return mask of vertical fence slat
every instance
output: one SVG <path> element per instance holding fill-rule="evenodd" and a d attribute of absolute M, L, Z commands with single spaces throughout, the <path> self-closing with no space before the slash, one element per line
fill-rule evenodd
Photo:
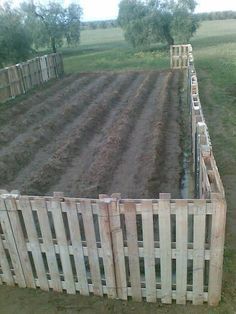
<path fill-rule="evenodd" d="M 0 262 L 2 273 L 2 280 L 0 276 L 0 283 L 4 282 L 9 285 L 14 285 L 14 280 L 11 271 L 10 266 L 8 262 L 1 237 L 0 238 Z M 0 216 L 0 220 L 1 222 L 1 218 Z"/>
<path fill-rule="evenodd" d="M 55 249 L 53 241 L 47 209 L 45 200 L 42 198 L 37 198 L 30 202 L 32 203 L 31 204 L 32 208 L 37 211 L 38 218 L 42 235 L 45 252 L 46 255 L 49 272 L 51 279 L 51 285 L 53 290 L 59 292 L 63 291 L 62 290 L 62 286 L 60 278 L 58 266 L 56 258 Z"/>
<path fill-rule="evenodd" d="M 38 237 L 34 221 L 30 202 L 28 197 L 20 197 L 19 202 L 20 208 L 21 208 L 24 221 L 31 249 L 34 262 L 40 287 L 43 290 L 49 290 L 49 287 L 46 275 L 44 264 Z"/>
<path fill-rule="evenodd" d="M 91 203 L 89 200 L 85 200 L 80 202 L 80 204 L 83 220 L 85 232 L 86 241 L 87 245 L 88 253 L 89 264 L 91 273 L 93 288 L 93 293 L 96 295 L 102 296 L 103 292 L 100 269 L 98 251 L 96 241 L 94 226 L 93 215 L 92 210 Z"/>
<path fill-rule="evenodd" d="M 160 251 L 161 259 L 160 257 L 161 269 L 161 293 L 162 297 L 161 298 L 162 302 L 168 304 L 172 303 L 172 268 L 171 245 L 171 231 L 170 208 L 170 194 L 166 193 L 166 194 L 162 193 L 164 194 L 160 194 L 159 207 L 159 221 L 160 243 Z"/>
<path fill-rule="evenodd" d="M 56 199 L 52 199 L 49 203 L 50 208 L 51 207 L 54 224 L 56 235 L 58 245 L 59 249 L 62 266 L 66 288 L 67 292 L 70 294 L 74 294 L 76 293 L 73 274 L 71 264 L 68 245 L 63 219 L 60 200 L 55 198 Z"/>
<path fill-rule="evenodd" d="M 209 283 L 208 301 L 209 305 L 215 306 L 219 303 L 221 296 L 222 277 L 223 265 L 224 241 L 225 234 L 226 212 L 226 204 L 224 200 L 219 198 L 218 194 L 212 194 L 212 203 L 213 209 L 211 234 L 210 255 Z"/>
<path fill-rule="evenodd" d="M 17 209 L 16 200 L 12 198 L 7 198 L 5 201 L 8 212 L 9 217 L 11 224 L 14 237 L 18 252 L 19 257 L 21 261 L 21 264 L 23 271 L 27 287 L 32 288 L 36 288 L 35 281 L 27 249 L 26 242 L 23 232 L 19 216 Z"/>
<path fill-rule="evenodd" d="M 125 219 L 127 235 L 129 265 L 130 273 L 131 288 L 132 294 L 132 299 L 136 301 L 141 301 L 142 299 L 141 289 L 140 266 L 139 261 L 138 240 L 137 236 L 136 213 L 136 204 L 133 202 L 125 202 L 124 206 L 125 214 Z"/>
<path fill-rule="evenodd" d="M 187 200 L 176 200 L 175 206 L 176 210 L 176 304 L 185 304 L 187 296 L 187 255 L 188 233 L 188 204 Z"/>
<path fill-rule="evenodd" d="M 147 302 L 156 302 L 157 295 L 156 288 L 156 281 L 155 264 L 154 241 L 153 215 L 153 209 L 152 200 L 146 200 L 142 202 L 142 220 L 143 236 L 144 258 L 145 272 L 146 294 L 146 298 Z"/>
<path fill-rule="evenodd" d="M 203 303 L 204 297 L 204 266 L 205 258 L 204 254 L 205 248 L 205 235 L 206 213 L 206 200 L 194 200 L 194 232 L 193 255 L 193 304 L 199 305 Z"/>
<path fill-rule="evenodd" d="M 113 254 L 114 258 L 116 278 L 117 294 L 118 298 L 123 300 L 127 300 L 127 287 L 126 270 L 125 263 L 124 246 L 123 235 L 121 225 L 120 217 L 119 196 L 112 195 L 113 199 L 111 203 L 108 204 L 109 207 L 110 225 L 112 236 Z"/>
<path fill-rule="evenodd" d="M 26 284 L 23 271 L 19 257 L 18 253 L 17 248 L 12 230 L 6 206 L 4 201 L 0 196 L 0 218 L 1 224 L 7 244 L 7 248 L 9 252 L 10 256 L 13 266 L 16 278 L 17 284 L 21 287 L 26 287 Z M 8 279 L 9 280 L 9 284 L 11 284 L 11 282 L 10 273 Z M 8 272 L 7 266 L 6 266 L 7 274 Z"/>
<path fill-rule="evenodd" d="M 78 278 L 79 288 L 81 296 L 82 295 L 89 295 L 89 292 L 87 276 L 84 258 L 83 248 L 82 243 L 80 227 L 78 218 L 77 207 L 75 201 L 69 199 L 65 201 L 65 206 L 67 207 L 68 215 L 68 221 L 71 237 L 72 246 L 73 250 L 76 270 Z"/>
<path fill-rule="evenodd" d="M 99 210 L 100 214 L 98 218 L 99 218 L 100 233 L 101 239 L 101 245 L 103 252 L 103 261 L 105 273 L 106 282 L 107 290 L 107 294 L 109 298 L 116 298 L 117 294 L 116 293 L 116 288 L 115 273 L 113 255 L 112 249 L 111 234 L 110 225 L 108 204 L 102 201 L 102 197 L 99 203 Z"/>

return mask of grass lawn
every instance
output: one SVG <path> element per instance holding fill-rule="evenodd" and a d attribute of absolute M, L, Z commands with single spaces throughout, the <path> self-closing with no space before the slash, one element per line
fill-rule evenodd
<path fill-rule="evenodd" d="M 120 28 L 110 28 L 112 29 L 107 29 L 85 30 L 81 32 L 81 43 L 79 47 L 75 48 L 66 48 L 62 49 L 66 73 L 85 72 L 115 70 L 124 70 L 135 69 L 139 70 L 146 69 L 150 70 L 155 69 L 165 68 L 169 66 L 169 52 L 165 49 L 158 50 L 155 48 L 141 52 L 132 48 L 124 39 L 123 33 Z"/>

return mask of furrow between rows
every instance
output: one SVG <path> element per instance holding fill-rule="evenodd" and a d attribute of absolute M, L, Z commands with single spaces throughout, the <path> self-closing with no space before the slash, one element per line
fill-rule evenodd
<path fill-rule="evenodd" d="M 134 74 L 130 75 L 119 75 L 112 85 L 110 92 L 101 93 L 98 100 L 91 104 L 88 109 L 81 117 L 80 123 L 73 129 L 68 137 L 53 154 L 50 159 L 39 168 L 34 175 L 27 179 L 27 183 L 23 185 L 23 191 L 29 193 L 36 193 L 41 194 L 46 193 L 51 185 L 55 184 L 70 165 L 71 161 L 76 154 L 82 149 L 83 145 L 87 144 L 96 131 L 103 123 L 107 115 L 112 108 L 112 104 L 121 98 L 122 92 L 128 88 L 128 83 L 134 79 Z"/>

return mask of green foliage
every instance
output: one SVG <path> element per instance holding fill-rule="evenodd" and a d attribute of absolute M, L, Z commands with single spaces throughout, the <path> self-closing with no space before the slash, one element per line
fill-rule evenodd
<path fill-rule="evenodd" d="M 180 0 L 176 1 L 168 0 L 164 1 L 150 0 L 145 2 L 141 0 L 122 0 L 120 3 L 118 21 L 125 33 L 125 37 L 134 47 L 147 46 L 154 42 L 167 42 L 169 45 L 174 44 L 175 41 L 180 42 L 187 42 L 193 35 L 198 27 L 198 23 L 196 17 L 193 13 L 197 3 L 193 0 Z"/>
<path fill-rule="evenodd" d="M 56 52 L 57 47 L 62 46 L 64 39 L 66 40 L 68 45 L 76 44 L 79 43 L 80 35 L 80 20 L 82 13 L 82 9 L 78 4 L 72 3 L 66 8 L 57 2 L 50 2 L 46 5 L 41 4 L 35 5 L 31 3 L 23 3 L 21 7 L 25 14 L 25 20 L 26 24 L 31 31 L 34 41 L 35 47 L 45 47 L 50 45 L 53 51 Z"/>
<path fill-rule="evenodd" d="M 28 30 L 24 24 L 23 18 L 21 14 L 18 10 L 11 8 L 9 4 L 4 4 L 6 5 L 0 6 L 0 66 L 4 66 L 4 65 L 12 63 L 16 63 L 27 59 L 31 53 L 31 47 L 32 39 Z"/>

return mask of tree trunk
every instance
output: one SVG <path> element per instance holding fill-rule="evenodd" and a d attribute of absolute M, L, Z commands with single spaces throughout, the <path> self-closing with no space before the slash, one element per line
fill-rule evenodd
<path fill-rule="evenodd" d="M 55 53 L 57 52 L 56 48 L 56 44 L 55 39 L 54 37 L 51 37 L 51 46 L 54 54 Z"/>

